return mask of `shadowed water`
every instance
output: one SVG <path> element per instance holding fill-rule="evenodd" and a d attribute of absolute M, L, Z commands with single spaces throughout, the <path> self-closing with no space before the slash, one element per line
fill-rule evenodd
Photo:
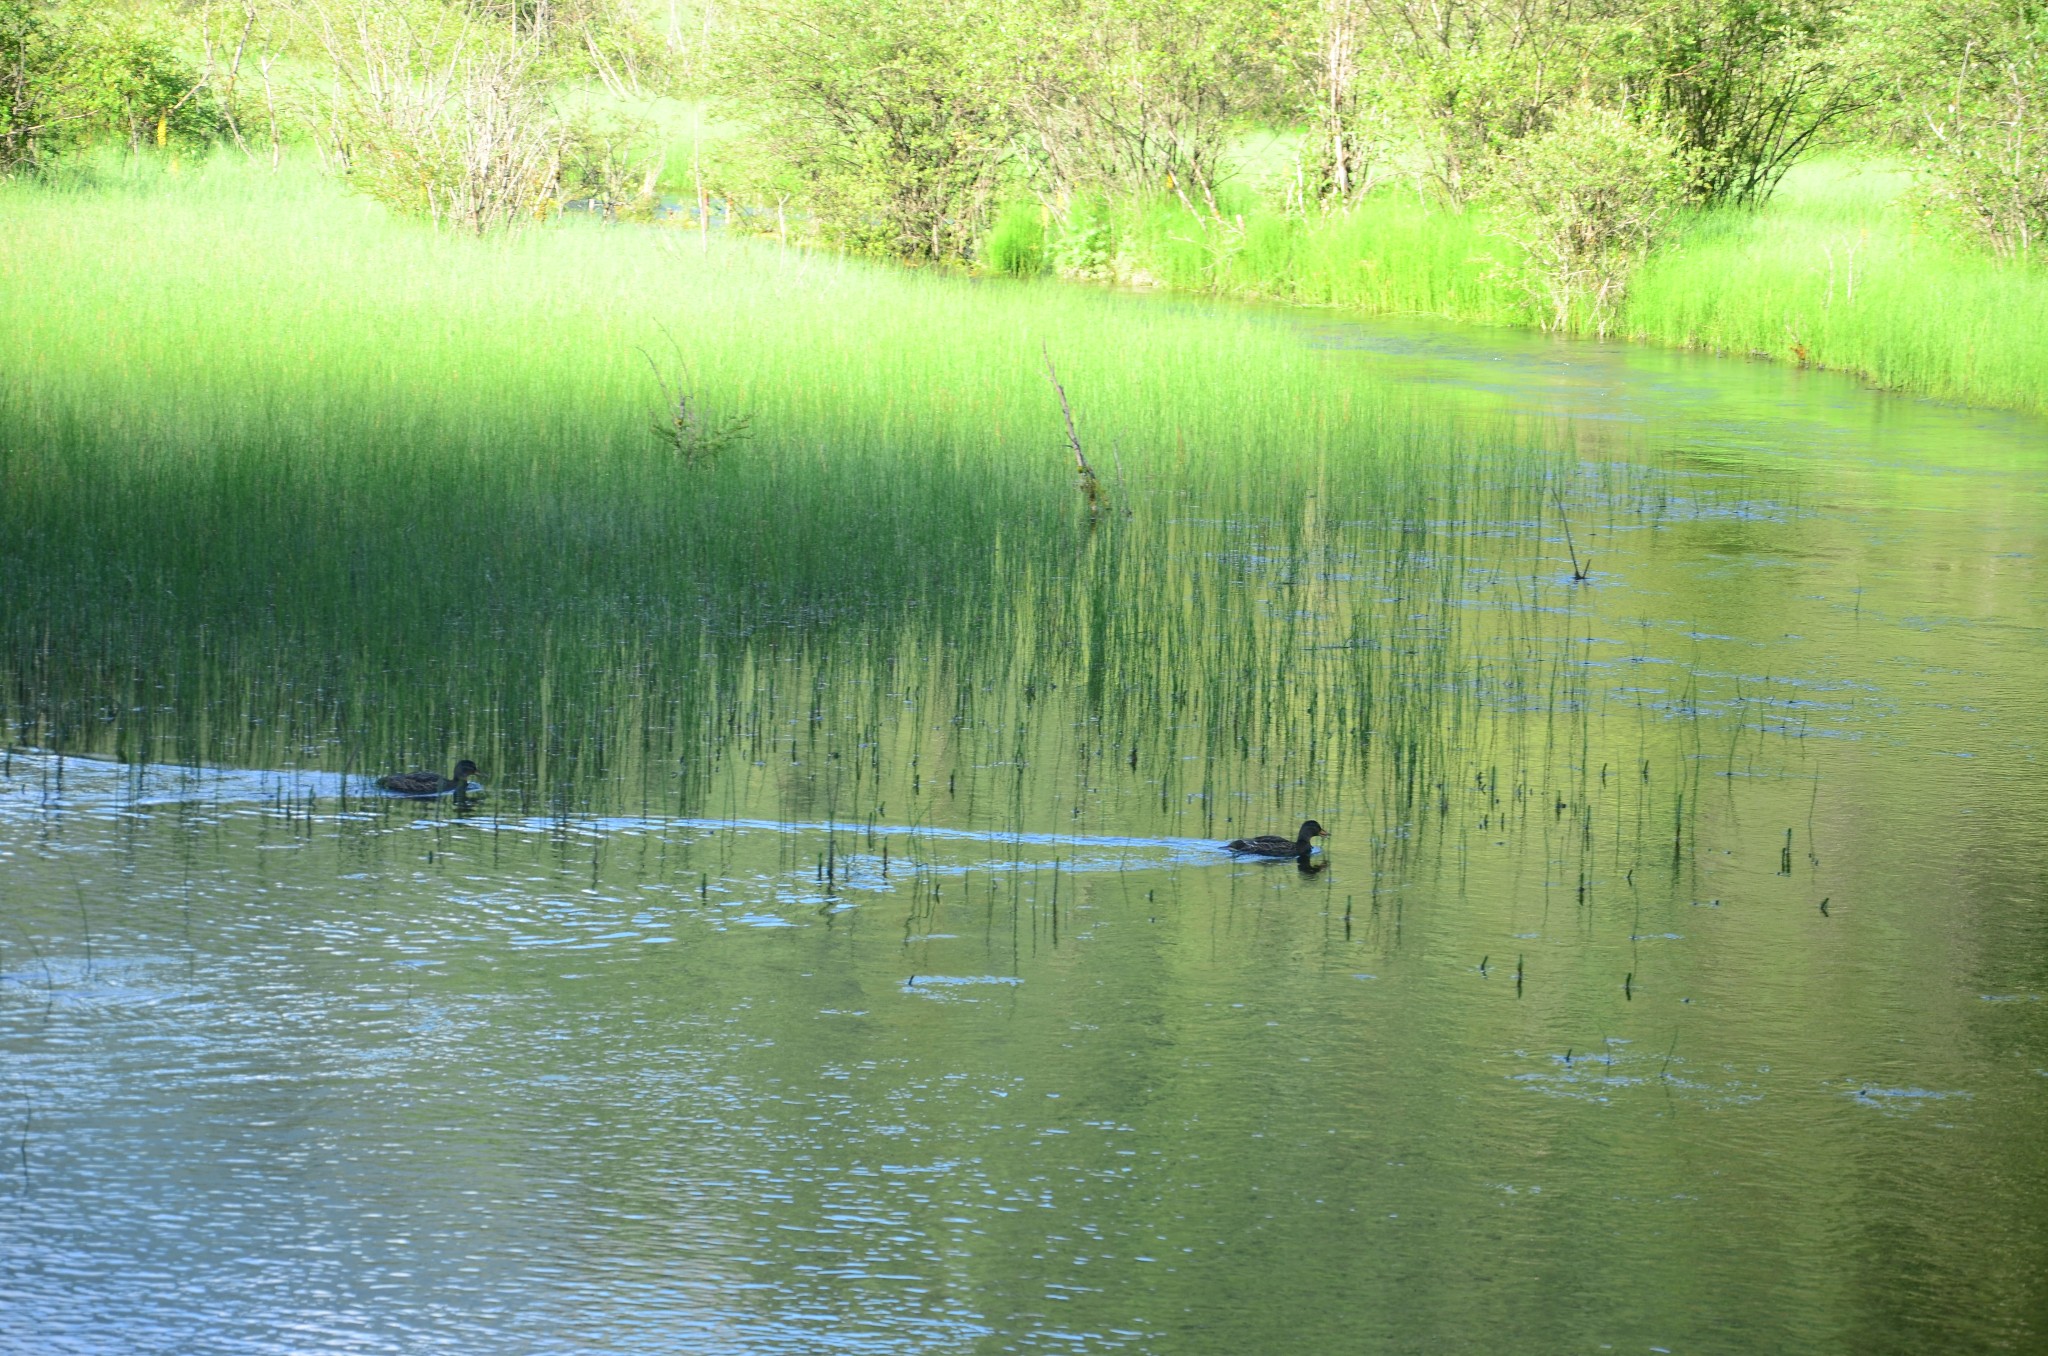
<path fill-rule="evenodd" d="M 1335 382 L 1422 389 L 1521 432 L 1390 477 L 1335 456 L 1247 477 L 1159 460 L 1092 516 L 1066 486 L 1031 532 L 950 554 L 891 598 L 727 613 L 645 604 L 574 592 L 397 682 L 392 655 L 323 618 L 223 616 L 207 645 L 150 650 L 151 624 L 15 648 L 1 794 L 0 1346 L 49 1351 L 1101 1352 L 2023 1350 L 2048 1342 L 2048 844 L 2047 428 L 1873 393 L 1829 377 L 1679 355 L 1412 327 L 1301 326 Z M 376 795 L 377 770 L 478 760 L 487 791 L 461 805 Z M 1232 858 L 1216 844 L 1316 817 L 1334 832 L 1312 869 Z"/>

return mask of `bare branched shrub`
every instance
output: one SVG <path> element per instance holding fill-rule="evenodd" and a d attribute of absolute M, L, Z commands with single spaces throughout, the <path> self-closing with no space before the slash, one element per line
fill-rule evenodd
<path fill-rule="evenodd" d="M 673 375 L 666 374 L 649 351 L 641 350 L 662 392 L 662 414 L 651 426 L 655 438 L 674 451 L 686 468 L 708 467 L 724 452 L 749 436 L 752 415 L 745 413 L 718 415 L 710 413 L 700 395 L 693 389 L 681 351 L 672 334 L 667 336 L 675 354 Z"/>
<path fill-rule="evenodd" d="M 1957 223 L 2002 257 L 2021 262 L 2037 257 L 2048 236 L 2048 12 L 2037 5 L 2000 4 L 1992 0 L 1893 0 L 1873 7 L 1858 55 L 1869 67 L 1885 96 L 1880 127 L 1913 158 L 1922 206 Z"/>
<path fill-rule="evenodd" d="M 318 132 L 323 155 L 363 191 L 395 208 L 479 233 L 533 218 L 557 207 L 567 124 L 548 96 L 546 81 L 537 67 L 539 44 L 515 31 L 484 30 L 468 15 L 446 11 L 428 27 L 402 9 L 366 3 L 343 10 L 316 4 L 309 13 L 333 69 Z"/>
<path fill-rule="evenodd" d="M 1512 270 L 1517 281 L 1546 312 L 1545 329 L 1587 328 L 1603 336 L 1613 322 L 1628 281 L 1684 199 L 1689 177 L 1687 162 L 1670 138 L 1613 110 L 1579 102 L 1559 110 L 1548 129 L 1515 142 L 1496 157 L 1489 177 L 1493 230 L 1520 246 L 1525 260 Z"/>
<path fill-rule="evenodd" d="M 565 198 L 584 200 L 611 220 L 651 220 L 656 206 L 655 192 L 662 164 L 654 129 L 646 120 L 604 111 L 588 111 L 568 119 L 562 131 L 559 193 Z"/>

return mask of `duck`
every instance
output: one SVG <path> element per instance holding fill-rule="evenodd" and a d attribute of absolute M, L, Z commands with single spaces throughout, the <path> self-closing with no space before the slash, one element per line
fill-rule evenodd
<path fill-rule="evenodd" d="M 469 779 L 478 772 L 477 764 L 464 758 L 456 764 L 452 776 L 445 778 L 436 773 L 422 772 L 391 774 L 377 778 L 375 784 L 380 789 L 400 795 L 419 796 L 440 795 L 452 791 L 460 795 L 467 790 Z"/>
<path fill-rule="evenodd" d="M 1303 822 L 1296 838 L 1290 839 L 1280 835 L 1265 835 L 1234 840 L 1225 845 L 1225 849 L 1233 853 L 1280 858 L 1307 858 L 1314 848 L 1313 839 L 1328 836 L 1327 831 L 1316 821 L 1311 819 Z"/>

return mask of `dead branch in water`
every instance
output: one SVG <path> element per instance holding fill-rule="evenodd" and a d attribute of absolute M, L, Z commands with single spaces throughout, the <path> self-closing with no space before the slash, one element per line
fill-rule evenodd
<path fill-rule="evenodd" d="M 1098 479 L 1092 466 L 1086 458 L 1067 396 L 1057 376 L 1056 369 L 1049 355 L 1049 351 L 1042 343 L 1042 354 L 1046 364 L 1049 380 L 1057 396 L 1064 418 L 1068 441 L 1074 456 L 1082 485 L 1092 502 L 1097 492 Z"/>
<path fill-rule="evenodd" d="M 1589 579 L 1590 573 L 1591 557 L 1582 565 L 1577 557 L 1568 519 L 1561 493 L 1554 489 L 1554 495 L 1573 569 L 1572 579 L 1576 582 L 1584 582 Z"/>

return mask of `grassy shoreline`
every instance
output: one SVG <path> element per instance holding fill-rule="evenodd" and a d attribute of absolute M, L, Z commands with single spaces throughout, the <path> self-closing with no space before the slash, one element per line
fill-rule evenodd
<path fill-rule="evenodd" d="M 1797 167 L 1764 209 L 1703 212 L 1681 222 L 1634 276 L 1612 337 L 1845 373 L 1887 390 L 1994 408 L 2048 414 L 2048 268 L 2003 262 L 1916 219 L 1906 198 L 1907 174 L 1878 164 L 1835 161 Z M 1179 200 L 1077 202 L 1064 225 L 1033 201 L 1000 212 L 979 250 L 981 268 L 1375 315 L 1424 316 L 1484 326 L 1538 328 L 1543 312 L 1511 281 L 1517 249 L 1488 230 L 1484 212 L 1448 213 L 1398 185 L 1384 188 L 1346 212 L 1307 218 L 1272 208 L 1273 194 L 1248 181 L 1228 186 L 1221 220 L 1192 214 Z M 28 201 L 45 192 L 136 192 L 163 167 L 147 159 L 118 170 L 104 164 L 60 179 L 54 189 L 24 184 L 8 190 Z M 187 165 L 187 178 L 235 178 L 239 172 L 227 159 Z M 670 164 L 697 142 L 679 140 L 680 115 L 669 109 Z M 745 220 L 744 205 L 713 200 L 714 223 Z"/>
<path fill-rule="evenodd" d="M 1683 222 L 1633 278 L 1616 336 L 1668 346 L 1764 358 L 1859 376 L 1882 388 L 1998 408 L 2048 410 L 2048 269 L 2010 264 L 1937 235 L 1914 217 L 1904 199 L 1906 176 L 1880 167 L 1821 162 L 1796 170 L 1766 208 L 1703 213 Z M 1216 221 L 1196 217 L 1178 203 L 1082 205 L 1064 230 L 1036 210 L 1014 210 L 999 220 L 985 252 L 994 266 L 1055 269 L 1072 275 L 1371 314 L 1417 314 L 1486 325 L 1536 327 L 1540 313 L 1508 278 L 1514 246 L 1488 233 L 1482 213 L 1454 214 L 1423 205 L 1412 193 L 1386 189 L 1345 213 L 1307 219 L 1253 206 Z"/>

